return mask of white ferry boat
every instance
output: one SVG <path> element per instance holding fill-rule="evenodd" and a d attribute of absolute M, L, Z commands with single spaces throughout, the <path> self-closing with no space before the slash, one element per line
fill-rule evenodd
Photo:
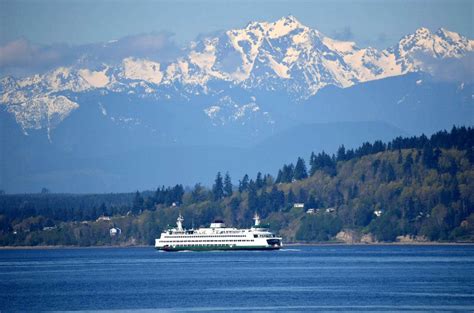
<path fill-rule="evenodd" d="M 260 225 L 260 219 L 257 213 L 253 218 L 255 222 L 254 226 L 249 229 L 241 229 L 226 227 L 223 221 L 217 220 L 212 223 L 209 228 L 187 229 L 183 229 L 183 218 L 180 213 L 177 219 L 177 226 L 162 232 L 161 237 L 155 240 L 155 248 L 160 250 L 169 251 L 191 250 L 196 251 L 219 250 L 271 250 L 280 249 L 282 245 L 282 238 L 277 237 L 264 226 Z"/>

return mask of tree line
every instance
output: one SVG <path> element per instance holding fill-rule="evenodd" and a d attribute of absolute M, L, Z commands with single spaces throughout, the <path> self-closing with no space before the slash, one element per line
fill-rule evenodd
<path fill-rule="evenodd" d="M 457 238 L 471 238 L 469 222 L 473 212 L 474 177 L 473 164 L 474 130 L 470 127 L 454 127 L 450 132 L 442 131 L 434 134 L 429 138 L 423 135 L 405 138 L 399 137 L 388 143 L 378 141 L 363 144 L 355 149 L 347 149 L 342 145 L 332 156 L 324 152 L 310 154 L 308 169 L 303 158 L 298 158 L 295 164 L 284 164 L 275 177 L 269 174 L 258 173 L 252 178 L 245 174 L 234 186 L 229 173 L 217 173 L 211 189 L 197 183 L 192 189 L 179 185 L 168 187 L 162 186 L 153 191 L 118 194 L 94 195 L 66 195 L 48 193 L 24 195 L 0 195 L 0 244 L 20 244 L 33 236 L 44 236 L 43 227 L 57 227 L 56 231 L 48 233 L 50 243 L 61 242 L 67 229 L 80 237 L 91 232 L 91 228 L 76 223 L 83 221 L 94 221 L 101 216 L 116 216 L 111 225 L 119 225 L 125 229 L 121 240 L 138 240 L 142 243 L 151 243 L 160 230 L 173 223 L 178 208 L 192 217 L 192 223 L 199 227 L 219 216 L 235 226 L 248 226 L 252 215 L 256 210 L 271 224 L 274 230 L 294 240 L 315 241 L 331 240 L 338 231 L 346 228 L 372 234 L 380 241 L 393 241 L 397 236 L 410 235 L 421 235 L 433 240 L 453 240 Z M 301 203 L 307 208 L 316 209 L 317 214 L 305 214 L 304 210 L 293 207 L 295 203 Z M 90 236 L 99 236 L 104 244 L 110 243 L 107 232 L 102 228 L 99 233 Z M 80 243 L 69 235 L 69 244 L 96 244 L 93 238 Z M 12 236 L 14 229 L 26 230 L 25 234 Z M 374 211 L 384 212 L 378 218 Z M 54 240 L 49 237 L 58 233 Z"/>

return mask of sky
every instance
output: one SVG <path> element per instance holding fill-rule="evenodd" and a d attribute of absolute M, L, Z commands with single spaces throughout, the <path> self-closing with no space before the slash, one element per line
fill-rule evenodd
<path fill-rule="evenodd" d="M 43 44 L 60 43 L 82 44 L 110 40 L 133 34 L 164 31 L 174 32 L 177 42 L 185 42 L 193 39 L 201 33 L 208 33 L 218 30 L 244 27 L 250 21 L 271 21 L 287 15 L 292 14 L 303 23 L 319 30 L 328 35 L 345 32 L 349 29 L 353 36 L 360 41 L 375 41 L 380 34 L 384 34 L 388 40 L 393 41 L 422 26 L 435 30 L 441 26 L 473 38 L 473 31 L 474 2 L 469 0 L 416 0 L 412 1 L 404 0 L 367 0 L 345 1 L 341 0 L 321 1 L 276 0 L 272 1 L 257 1 L 253 0 L 229 1 L 223 0 L 209 1 L 161 1 L 139 0 L 132 1 L 62 0 L 0 0 L 1 38 L 3 42 L 22 37 L 34 42 Z"/>
<path fill-rule="evenodd" d="M 248 0 L 232 1 L 220 0 L 194 1 L 108 0 L 0 0 L 0 70 L 8 72 L 16 66 L 17 70 L 37 69 L 38 62 L 48 63 L 47 69 L 57 63 L 58 55 L 69 60 L 77 57 L 67 47 L 101 43 L 139 34 L 157 34 L 160 44 L 170 46 L 172 50 L 182 46 L 201 35 L 223 30 L 242 28 L 250 21 L 274 21 L 284 16 L 293 15 L 302 23 L 336 39 L 355 41 L 360 47 L 371 46 L 378 48 L 385 48 L 394 44 L 402 37 L 423 26 L 434 31 L 441 27 L 458 32 L 470 38 L 474 38 L 473 20 L 474 12 L 474 1 L 466 0 L 384 0 L 357 0 L 353 1 L 341 0 L 321 1 L 291 0 Z"/>

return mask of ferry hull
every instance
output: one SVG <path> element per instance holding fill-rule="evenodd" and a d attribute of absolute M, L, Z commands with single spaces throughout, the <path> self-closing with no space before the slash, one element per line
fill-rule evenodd
<path fill-rule="evenodd" d="M 184 251 L 220 251 L 241 250 L 277 250 L 282 247 L 277 245 L 273 246 L 236 246 L 224 245 L 222 246 L 174 246 L 154 247 L 158 250 L 161 250 L 169 252 Z"/>

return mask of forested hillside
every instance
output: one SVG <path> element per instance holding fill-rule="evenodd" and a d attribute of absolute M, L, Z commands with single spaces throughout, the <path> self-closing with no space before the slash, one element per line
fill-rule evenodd
<path fill-rule="evenodd" d="M 346 150 L 342 145 L 335 156 L 324 153 L 311 154 L 307 167 L 304 158 L 298 158 L 295 164 L 285 164 L 275 176 L 259 173 L 251 178 L 247 175 L 233 183 L 230 175 L 218 173 L 214 185 L 209 189 L 199 184 L 186 190 L 181 184 L 173 187 L 160 187 L 154 192 L 139 192 L 126 194 L 88 195 L 49 194 L 46 189 L 42 194 L 18 195 L 0 195 L 0 245 L 68 245 L 151 244 L 164 228 L 174 223 L 179 211 L 184 215 L 186 227 L 204 226 L 216 218 L 222 218 L 228 224 L 240 227 L 250 226 L 254 212 L 258 212 L 285 241 L 323 242 L 330 241 L 368 241 L 391 242 L 399 240 L 462 241 L 474 242 L 474 128 L 454 127 L 450 132 L 442 131 L 428 137 L 397 138 L 387 144 L 382 142 L 366 143 L 357 149 Z M 120 234 L 111 237 L 109 230 L 113 227 L 122 229 Z"/>

